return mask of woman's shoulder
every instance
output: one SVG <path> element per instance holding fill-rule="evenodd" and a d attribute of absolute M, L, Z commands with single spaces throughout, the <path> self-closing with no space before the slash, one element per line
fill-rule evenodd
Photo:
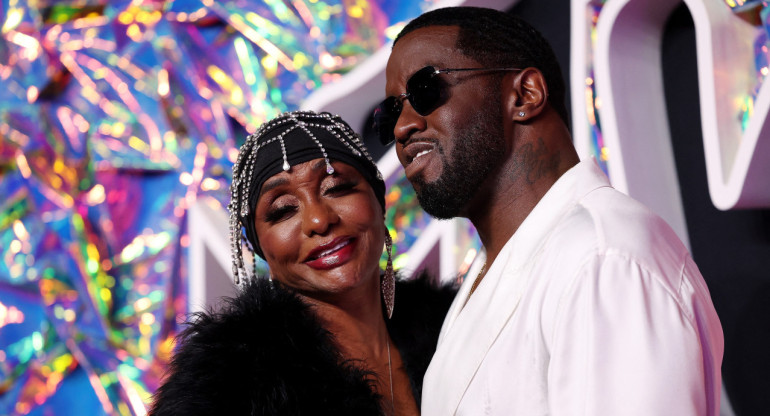
<path fill-rule="evenodd" d="M 290 343 L 290 338 L 296 336 L 305 336 L 328 338 L 328 334 L 321 326 L 307 304 L 291 291 L 282 288 L 265 279 L 258 279 L 245 284 L 236 297 L 223 297 L 218 305 L 203 312 L 192 314 L 177 341 L 180 346 L 180 352 L 187 346 L 194 346 L 206 350 L 228 349 L 231 357 L 248 354 L 249 357 L 259 358 L 264 355 L 272 356 L 275 352 L 285 351 L 283 343 Z M 280 338 L 279 334 L 287 335 Z"/>
<path fill-rule="evenodd" d="M 368 409 L 373 401 L 363 372 L 339 364 L 339 353 L 334 344 L 331 334 L 321 326 L 311 308 L 292 292 L 265 280 L 257 280 L 247 284 L 235 298 L 224 298 L 217 309 L 193 315 L 177 340 L 178 347 L 169 367 L 167 378 L 156 393 L 152 415 L 189 414 L 250 414 L 256 408 L 259 414 L 300 414 L 305 407 L 327 403 L 336 406 L 347 404 L 353 408 Z M 343 409 L 338 409 L 344 414 L 349 414 Z"/>

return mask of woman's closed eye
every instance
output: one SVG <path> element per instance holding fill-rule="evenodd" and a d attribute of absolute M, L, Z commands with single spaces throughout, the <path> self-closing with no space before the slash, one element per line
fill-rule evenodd
<path fill-rule="evenodd" d="M 346 181 L 342 182 L 333 184 L 323 191 L 323 195 L 326 196 L 344 195 L 355 189 L 359 182 L 353 181 Z"/>
<path fill-rule="evenodd" d="M 299 210 L 299 201 L 288 195 L 282 195 L 271 202 L 269 208 L 264 216 L 264 221 L 270 223 L 277 223 L 289 218 Z M 342 180 L 336 177 L 335 180 L 329 180 L 321 186 L 319 190 L 321 194 L 326 197 L 339 197 L 347 195 L 356 190 L 360 182 L 355 180 Z"/>
<path fill-rule="evenodd" d="M 271 207 L 265 216 L 265 221 L 271 223 L 275 223 L 280 221 L 288 217 L 296 211 L 297 207 L 293 205 L 288 204 L 284 205 Z"/>

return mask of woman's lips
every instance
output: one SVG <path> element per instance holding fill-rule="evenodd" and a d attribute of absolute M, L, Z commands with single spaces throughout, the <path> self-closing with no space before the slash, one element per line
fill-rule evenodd
<path fill-rule="evenodd" d="M 334 268 L 343 264 L 351 258 L 354 251 L 355 240 L 349 237 L 334 239 L 331 243 L 324 245 L 312 251 L 305 262 L 305 264 L 314 269 L 323 270 Z"/>

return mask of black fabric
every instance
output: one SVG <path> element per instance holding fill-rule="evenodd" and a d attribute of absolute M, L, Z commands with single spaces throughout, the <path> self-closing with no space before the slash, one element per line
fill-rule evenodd
<path fill-rule="evenodd" d="M 290 291 L 261 280 L 251 283 L 237 298 L 226 298 L 222 310 L 196 314 L 178 339 L 178 346 L 163 384 L 156 393 L 150 415 L 158 416 L 177 415 L 377 415 L 382 414 L 378 396 L 371 387 L 371 375 L 360 362 L 343 360 L 331 334 L 321 326 L 311 308 Z M 397 283 L 394 315 L 387 325 L 391 337 L 400 352 L 412 384 L 414 396 L 419 405 L 423 377 L 435 349 L 441 324 L 455 293 L 451 288 L 434 288 L 425 276 L 414 281 Z"/>
<path fill-rule="evenodd" d="M 442 324 L 456 293 L 456 288 L 446 286 L 437 288 L 425 274 L 417 279 L 402 282 L 397 280 L 393 314 L 390 320 L 386 319 L 386 324 L 391 338 L 399 350 L 412 386 L 413 394 L 419 409 L 421 402 L 423 379 L 426 371 L 435 351 Z"/>
<path fill-rule="evenodd" d="M 283 136 L 283 140 L 288 162 L 292 166 L 324 157 L 321 149 L 305 130 L 293 122 L 286 122 L 260 133 L 257 144 L 263 146 L 258 149 L 254 166 L 255 170 L 251 175 L 248 197 L 249 214 L 241 219 L 245 229 L 247 238 L 258 255 L 264 258 L 256 233 L 253 215 L 263 183 L 274 175 L 283 171 L 283 150 L 278 140 L 262 145 L 268 141 L 277 137 L 291 128 L 294 128 Z M 385 184 L 382 180 L 374 163 L 368 160 L 363 153 L 363 148 L 358 149 L 360 155 L 355 155 L 352 150 L 326 128 L 339 123 L 349 135 L 356 134 L 349 125 L 336 115 L 332 122 L 311 113 L 306 114 L 295 112 L 291 115 L 301 121 L 316 125 L 305 126 L 323 146 L 330 160 L 342 162 L 355 168 L 371 186 L 378 201 L 385 212 Z M 334 128 L 338 135 L 347 139 L 342 129 L 338 126 Z M 287 118 L 286 113 L 276 119 Z"/>

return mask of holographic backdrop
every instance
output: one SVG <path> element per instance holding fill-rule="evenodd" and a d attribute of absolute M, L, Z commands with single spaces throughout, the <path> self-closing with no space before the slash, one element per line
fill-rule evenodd
<path fill-rule="evenodd" d="M 754 88 L 743 96 L 741 100 L 740 113 L 735 115 L 741 123 L 741 127 L 744 131 L 754 112 L 753 105 L 765 77 L 770 71 L 769 64 L 770 58 L 770 3 L 766 0 L 723 0 L 725 6 L 730 8 L 735 14 L 757 27 L 756 35 L 753 40 L 755 79 Z M 607 163 L 610 157 L 610 151 L 604 142 L 599 114 L 601 106 L 601 99 L 597 94 L 595 83 L 594 69 L 592 64 L 597 35 L 597 24 L 603 7 L 607 0 L 588 0 L 587 5 L 586 15 L 590 20 L 590 29 L 588 42 L 590 55 L 588 60 L 589 64 L 585 70 L 585 81 L 584 96 L 587 112 L 586 116 L 589 123 L 591 143 L 591 152 L 605 173 L 608 173 Z"/>
<path fill-rule="evenodd" d="M 62 415 L 143 414 L 171 353 L 180 318 L 187 312 L 187 208 L 204 195 L 226 205 L 230 171 L 240 139 L 279 112 L 296 108 L 312 89 L 337 78 L 389 41 L 406 21 L 430 6 L 430 2 L 345 0 L 183 1 L 36 1 L 0 0 L 0 277 L 0 414 Z M 402 226 L 401 245 L 415 232 L 406 225 L 420 226 L 412 209 L 405 209 L 388 220 Z"/>
<path fill-rule="evenodd" d="M 770 55 L 768 48 L 770 45 L 770 4 L 765 0 L 724 0 L 725 4 L 737 15 L 757 27 L 756 37 L 753 42 L 754 48 L 755 83 L 754 87 L 743 99 L 741 103 L 741 112 L 738 116 L 741 122 L 741 126 L 744 131 L 754 112 L 754 102 L 759 92 L 762 82 L 770 70 L 768 66 Z"/>
<path fill-rule="evenodd" d="M 187 311 L 187 210 L 198 198 L 209 196 L 221 206 L 226 205 L 230 170 L 240 139 L 280 111 L 296 109 L 311 90 L 342 75 L 393 37 L 404 23 L 430 6 L 430 1 L 385 0 L 143 1 L 0 1 L 0 258 L 0 414 L 63 415 L 142 414 L 169 358 L 180 319 Z M 389 181 L 388 204 L 397 204 L 387 216 L 399 254 L 404 253 L 430 219 L 418 209 L 412 190 L 400 177 Z M 758 27 L 756 46 L 757 86 L 767 73 L 769 9 L 764 2 L 725 0 L 726 6 L 755 20 Z M 608 158 L 595 108 L 599 106 L 588 67 L 585 90 L 597 158 L 605 163 Z M 748 120 L 756 91 L 748 92 L 743 117 Z M 597 17 L 605 0 L 592 0 L 590 13 Z"/>

